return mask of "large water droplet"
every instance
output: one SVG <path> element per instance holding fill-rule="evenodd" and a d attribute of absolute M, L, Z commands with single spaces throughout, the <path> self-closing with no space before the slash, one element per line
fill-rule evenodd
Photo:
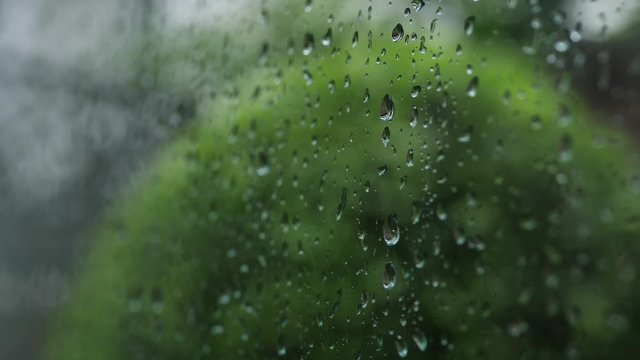
<path fill-rule="evenodd" d="M 390 289 L 394 287 L 396 282 L 396 272 L 392 262 L 388 262 L 385 264 L 385 268 L 383 274 L 383 287 L 386 289 Z"/>
<path fill-rule="evenodd" d="M 393 117 L 394 113 L 394 104 L 392 99 L 390 95 L 386 94 L 382 99 L 380 109 L 380 119 L 384 121 L 391 121 Z"/>
<path fill-rule="evenodd" d="M 400 230 L 396 215 L 394 214 L 388 216 L 383 225 L 383 238 L 385 242 L 388 246 L 393 246 L 397 244 L 400 238 Z"/>
<path fill-rule="evenodd" d="M 393 41 L 396 42 L 402 39 L 404 35 L 404 30 L 401 24 L 399 22 L 393 29 L 391 34 L 392 38 Z"/>

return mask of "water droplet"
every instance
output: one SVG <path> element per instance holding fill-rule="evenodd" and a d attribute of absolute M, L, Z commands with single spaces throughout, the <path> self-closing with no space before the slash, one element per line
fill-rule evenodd
<path fill-rule="evenodd" d="M 351 83 L 351 79 L 350 75 L 346 75 L 344 79 L 343 85 L 345 89 L 346 88 L 350 87 Z"/>
<path fill-rule="evenodd" d="M 338 206 L 336 216 L 336 220 L 340 220 L 346 206 L 347 196 L 347 189 L 343 187 L 340 202 Z"/>
<path fill-rule="evenodd" d="M 412 128 L 414 128 L 417 126 L 418 118 L 418 109 L 414 106 L 412 106 L 412 108 L 409 114 L 410 118 L 409 119 L 409 123 Z"/>
<path fill-rule="evenodd" d="M 268 158 L 266 153 L 263 152 L 259 154 L 258 159 L 258 165 L 256 168 L 256 174 L 259 176 L 265 176 L 270 173 L 270 168 L 268 162 Z"/>
<path fill-rule="evenodd" d="M 566 105 L 562 104 L 561 104 L 558 109 L 559 119 L 558 117 L 558 122 L 559 126 L 564 127 L 568 126 L 572 123 L 573 119 L 571 112 L 571 111 Z"/>
<path fill-rule="evenodd" d="M 285 356 L 287 352 L 286 347 L 286 345 L 283 334 L 278 337 L 278 343 L 277 354 L 280 356 Z"/>
<path fill-rule="evenodd" d="M 562 53 L 567 52 L 570 48 L 570 42 L 566 39 L 560 39 L 554 43 L 554 49 L 559 52 Z"/>
<path fill-rule="evenodd" d="M 381 165 L 383 166 L 378 167 L 378 175 L 381 176 L 387 173 L 388 169 L 389 168 L 385 165 Z"/>
<path fill-rule="evenodd" d="M 416 251 L 414 254 L 414 259 L 415 265 L 417 269 L 421 269 L 425 267 L 427 260 L 427 253 L 424 251 Z"/>
<path fill-rule="evenodd" d="M 390 289 L 394 287 L 396 282 L 396 272 L 392 262 L 388 262 L 385 264 L 385 268 L 383 274 L 383 287 L 386 289 Z"/>
<path fill-rule="evenodd" d="M 407 152 L 406 159 L 406 163 L 407 167 L 413 167 L 414 165 L 414 153 L 413 149 L 409 149 Z"/>
<path fill-rule="evenodd" d="M 330 27 L 327 31 L 327 33 L 322 37 L 321 42 L 323 46 L 330 46 L 332 41 L 332 30 Z"/>
<path fill-rule="evenodd" d="M 303 79 L 304 79 L 307 86 L 311 86 L 313 83 L 313 77 L 311 73 L 307 70 L 303 70 Z"/>
<path fill-rule="evenodd" d="M 408 354 L 408 347 L 406 342 L 403 338 L 399 337 L 395 340 L 395 345 L 398 355 L 402 358 L 406 357 Z"/>
<path fill-rule="evenodd" d="M 394 214 L 388 216 L 383 225 L 383 238 L 387 246 L 393 246 L 397 244 L 400 238 L 400 230 L 396 215 Z"/>
<path fill-rule="evenodd" d="M 422 207 L 420 203 L 421 202 L 414 201 L 412 204 L 412 221 L 411 221 L 414 225 L 419 223 L 422 216 Z"/>
<path fill-rule="evenodd" d="M 436 215 L 439 220 L 443 221 L 447 219 L 448 215 L 447 213 L 441 204 L 438 204 L 436 208 Z"/>
<path fill-rule="evenodd" d="M 404 35 L 404 30 L 401 24 L 399 22 L 393 29 L 391 34 L 392 38 L 393 41 L 396 42 L 402 39 Z"/>
<path fill-rule="evenodd" d="M 419 51 L 421 54 L 425 54 L 427 50 L 425 45 L 426 39 L 424 36 L 421 36 L 420 42 Z"/>
<path fill-rule="evenodd" d="M 407 175 L 403 175 L 400 180 L 400 190 L 402 190 L 406 185 L 408 181 L 408 177 Z"/>
<path fill-rule="evenodd" d="M 394 113 L 394 104 L 392 99 L 390 95 L 387 94 L 382 98 L 380 110 L 380 119 L 384 121 L 391 121 L 393 117 Z"/>
<path fill-rule="evenodd" d="M 359 39 L 359 35 L 358 31 L 355 31 L 352 38 L 352 47 L 356 47 L 358 45 Z"/>
<path fill-rule="evenodd" d="M 363 290 L 361 294 L 360 304 L 359 305 L 360 309 L 364 309 L 367 307 L 369 300 L 369 296 L 366 290 Z"/>
<path fill-rule="evenodd" d="M 365 92 L 363 98 L 363 103 L 367 103 L 370 97 L 369 90 L 368 88 L 365 88 Z"/>
<path fill-rule="evenodd" d="M 411 0 L 411 4 L 416 11 L 419 11 L 423 6 L 424 8 L 425 4 L 424 0 Z"/>
<path fill-rule="evenodd" d="M 438 19 L 433 19 L 430 24 L 430 33 L 432 34 L 436 31 L 436 27 L 438 22 Z"/>
<path fill-rule="evenodd" d="M 304 34 L 303 45 L 303 55 L 307 56 L 311 54 L 313 52 L 314 48 L 314 39 L 313 34 L 309 33 Z"/>
<path fill-rule="evenodd" d="M 387 147 L 391 139 L 390 140 L 391 135 L 390 130 L 388 127 L 385 127 L 381 135 L 381 139 L 383 144 L 385 148 Z"/>
<path fill-rule="evenodd" d="M 413 339 L 416 345 L 420 351 L 426 351 L 426 350 L 428 346 L 428 341 L 425 334 L 421 330 L 417 330 L 413 335 Z"/>
<path fill-rule="evenodd" d="M 466 18 L 464 22 L 464 33 L 468 36 L 472 35 L 474 30 L 475 23 L 476 17 L 474 16 L 470 16 Z"/>
<path fill-rule="evenodd" d="M 411 94 L 411 97 L 414 98 L 418 97 L 421 91 L 421 87 L 417 85 L 413 87 L 410 94 Z"/>
<path fill-rule="evenodd" d="M 479 79 L 477 76 L 472 78 L 467 87 L 467 88 L 466 92 L 469 97 L 474 97 L 477 95 L 479 83 Z"/>

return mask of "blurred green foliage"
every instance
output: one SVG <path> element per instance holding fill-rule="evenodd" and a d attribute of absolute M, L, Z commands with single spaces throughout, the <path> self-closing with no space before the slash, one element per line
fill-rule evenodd
<path fill-rule="evenodd" d="M 340 22 L 327 25 L 326 16 L 270 10 L 269 48 L 248 49 L 252 56 L 215 57 L 212 52 L 237 46 L 239 39 L 207 42 L 207 33 L 186 36 L 155 56 L 154 86 L 196 88 L 197 119 L 163 150 L 105 217 L 82 264 L 68 303 L 51 326 L 46 359 L 130 359 L 237 358 L 376 359 L 397 357 L 443 359 L 626 359 L 637 351 L 640 291 L 635 283 L 640 229 L 640 183 L 635 152 L 623 135 L 594 123 L 592 109 L 555 80 L 557 76 L 510 44 L 484 35 L 461 37 L 430 34 L 422 19 L 411 24 L 401 15 L 367 23 L 366 5 L 363 18 L 339 31 Z M 397 221 L 400 239 L 395 246 L 385 245 L 383 229 Z M 393 99 L 394 113 L 390 122 L 380 119 L 383 96 Z M 304 33 L 313 33 L 315 46 L 310 56 L 302 55 Z M 390 262 L 395 271 L 395 286 L 385 289 L 382 278 Z M 391 30 L 399 20 L 407 36 L 392 42 Z M 284 29 L 295 30 L 295 49 L 289 53 Z M 334 28 L 330 46 L 320 44 L 327 26 Z M 386 126 L 391 136 L 387 147 L 380 138 Z M 421 52 L 420 30 L 426 34 L 425 51 Z M 358 31 L 359 41 L 353 45 L 353 31 Z"/>

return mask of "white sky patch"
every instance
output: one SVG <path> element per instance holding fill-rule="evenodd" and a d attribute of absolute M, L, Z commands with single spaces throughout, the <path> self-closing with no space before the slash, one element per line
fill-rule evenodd
<path fill-rule="evenodd" d="M 581 37 L 586 40 L 605 40 L 619 34 L 629 26 L 632 21 L 636 20 L 640 10 L 640 1 L 634 0 L 570 0 L 566 5 L 568 20 L 568 24 L 575 24 L 580 21 L 582 25 Z M 605 26 L 606 30 L 602 33 Z"/>

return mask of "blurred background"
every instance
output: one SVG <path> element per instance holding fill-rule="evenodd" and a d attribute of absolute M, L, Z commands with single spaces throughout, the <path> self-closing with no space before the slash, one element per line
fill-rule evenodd
<path fill-rule="evenodd" d="M 83 232 L 98 219 L 100 212 L 138 169 L 142 168 L 155 147 L 171 138 L 173 132 L 189 119 L 190 112 L 184 109 L 184 98 L 180 92 L 146 86 L 137 89 L 129 85 L 140 76 L 138 65 L 116 55 L 128 50 L 140 37 L 150 33 L 159 35 L 200 27 L 230 33 L 260 19 L 259 1 L 241 0 L 143 0 L 139 1 L 59 0 L 0 0 L 0 359 L 35 359 L 47 317 L 65 297 L 72 259 L 82 253 Z M 600 110 L 601 121 L 611 123 L 637 136 L 640 132 L 640 85 L 640 47 L 631 44 L 639 44 L 640 2 L 633 0 L 570 0 L 564 1 L 505 0 L 499 1 L 459 2 L 474 9 L 486 19 L 478 30 L 513 39 L 526 46 L 535 42 L 540 26 L 532 9 L 538 6 L 547 13 L 562 9 L 567 19 L 562 22 L 580 26 L 579 46 L 585 63 L 568 65 L 574 79 L 574 91 L 579 91 Z M 519 13 L 500 12 L 511 7 L 523 8 Z M 349 6 L 343 6 L 337 11 L 350 11 Z"/>

